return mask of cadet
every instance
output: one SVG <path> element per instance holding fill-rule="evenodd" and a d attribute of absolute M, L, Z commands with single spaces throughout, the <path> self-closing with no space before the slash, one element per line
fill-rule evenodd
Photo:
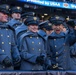
<path fill-rule="evenodd" d="M 21 65 L 20 69 L 23 70 L 43 70 L 44 61 L 45 59 L 44 58 L 46 57 L 45 48 L 44 49 L 45 45 L 45 39 L 38 34 L 37 31 L 38 33 L 38 29 L 39 19 L 36 17 L 28 17 L 24 23 L 25 24 L 28 26 L 28 31 L 24 34 L 21 36 L 20 49 L 19 47 L 20 53 L 22 58 Z"/>
<path fill-rule="evenodd" d="M 53 30 L 52 25 L 52 23 L 51 23 L 47 20 L 42 22 L 39 24 L 39 27 L 40 29 L 45 31 L 47 35 L 51 34 Z"/>
<path fill-rule="evenodd" d="M 54 26 L 54 31 L 48 38 L 48 46 L 49 44 L 48 48 L 50 49 L 47 49 L 51 51 L 49 52 L 48 52 L 51 58 L 50 57 L 52 65 L 52 69 L 57 70 L 70 70 L 71 69 L 70 64 L 71 63 L 70 60 L 70 50 L 69 49 L 71 45 L 75 43 L 76 39 L 75 33 L 73 29 L 73 28 L 70 27 L 69 30 L 70 31 L 66 34 L 62 31 L 63 27 L 64 18 L 62 17 L 56 16 L 51 19 L 51 20 Z"/>
<path fill-rule="evenodd" d="M 15 29 L 16 31 L 17 38 L 18 38 L 27 31 L 27 27 L 24 23 L 24 21 L 28 18 L 26 17 L 32 16 L 30 17 L 34 16 L 35 13 L 33 12 L 29 12 L 22 14 L 21 17 L 23 21 L 23 23 Z"/>
<path fill-rule="evenodd" d="M 39 24 L 39 28 L 38 33 L 40 35 L 44 38 L 46 42 L 45 45 L 46 53 L 48 54 L 47 51 L 48 53 L 47 49 L 48 51 L 47 46 L 47 40 L 48 36 L 47 31 L 51 30 L 52 32 L 52 23 L 51 23 L 47 20 L 45 21 L 44 21 Z M 48 55 L 47 56 L 45 67 L 46 69 L 50 69 L 51 67 L 51 62 L 48 57 Z M 50 34 L 51 34 L 51 33 L 50 32 Z"/>
<path fill-rule="evenodd" d="M 45 25 L 48 25 L 48 21 L 44 21 L 39 24 L 39 28 L 38 32 L 41 36 L 47 40 L 46 28 Z"/>
<path fill-rule="evenodd" d="M 33 17 L 35 13 L 33 12 L 28 12 L 23 14 L 22 13 L 21 17 L 23 21 L 23 23 L 15 29 L 17 38 L 17 44 L 19 48 L 19 46 L 20 42 L 19 44 L 20 38 L 20 36 L 28 31 L 26 30 L 28 29 L 26 24 L 24 24 L 24 21 L 26 21 L 27 17 L 31 17 L 29 16 Z"/>
<path fill-rule="evenodd" d="M 14 65 L 17 65 L 20 61 L 21 60 L 17 47 L 15 43 L 15 38 L 14 35 L 15 37 L 14 32 L 10 27 L 10 26 L 7 25 L 8 19 L 9 9 L 9 5 L 5 4 L 1 5 L 0 6 L 0 70 L 14 70 Z"/>
<path fill-rule="evenodd" d="M 76 43 L 70 47 L 70 51 L 71 61 L 71 70 L 76 70 Z M 70 25 L 68 26 L 72 26 L 74 28 L 76 25 L 76 24 L 72 18 L 71 21 L 70 19 L 67 23 Z"/>
<path fill-rule="evenodd" d="M 50 29 L 52 25 L 53 24 L 49 23 L 48 19 L 47 21 L 44 21 L 39 24 L 39 28 L 38 33 L 40 35 L 47 41 L 47 38 L 48 36 L 46 32 L 49 26 L 49 30 Z M 46 48 L 47 48 L 47 47 L 46 46 Z"/>
<path fill-rule="evenodd" d="M 16 7 L 12 7 L 10 11 L 11 11 L 11 19 L 8 23 L 13 29 L 14 27 L 14 29 L 22 24 L 21 17 L 22 8 L 18 6 L 14 6 Z"/>

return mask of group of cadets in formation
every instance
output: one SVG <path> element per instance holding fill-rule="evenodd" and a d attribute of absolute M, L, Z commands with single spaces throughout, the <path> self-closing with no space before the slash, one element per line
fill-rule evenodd
<path fill-rule="evenodd" d="M 74 20 L 72 19 L 71 19 L 67 21 L 62 17 L 60 16 L 55 16 L 51 18 L 48 20 L 40 22 L 40 21 L 39 17 L 35 17 L 33 12 L 31 12 L 25 13 L 21 15 L 22 9 L 21 7 L 17 6 L 11 8 L 11 12 L 9 17 L 9 5 L 5 4 L 1 4 L 3 5 L 0 5 L 0 70 L 34 70 L 76 70 L 76 43 L 75 45 L 76 39 L 76 33 L 75 26 L 76 24 Z"/>

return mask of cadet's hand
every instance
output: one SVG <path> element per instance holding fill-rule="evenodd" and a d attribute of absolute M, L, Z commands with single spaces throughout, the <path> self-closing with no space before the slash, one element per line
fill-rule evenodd
<path fill-rule="evenodd" d="M 45 64 L 44 63 L 44 56 L 38 56 L 36 60 L 36 62 L 40 64 L 41 65 Z"/>
<path fill-rule="evenodd" d="M 19 56 L 18 56 L 14 59 L 13 63 L 14 61 L 14 66 L 19 66 L 21 61 L 21 57 Z"/>
<path fill-rule="evenodd" d="M 3 60 L 3 65 L 4 63 L 5 67 L 9 67 L 12 66 L 12 63 L 10 58 L 8 57 L 7 57 Z"/>

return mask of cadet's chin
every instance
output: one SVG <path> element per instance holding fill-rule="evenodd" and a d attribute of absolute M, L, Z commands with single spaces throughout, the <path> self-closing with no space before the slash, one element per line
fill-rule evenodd
<path fill-rule="evenodd" d="M 54 31 L 58 34 L 62 31 L 59 30 Z"/>
<path fill-rule="evenodd" d="M 1 22 L 8 22 L 8 20 L 4 20 Z"/>
<path fill-rule="evenodd" d="M 33 30 L 32 32 L 36 33 L 38 30 Z"/>

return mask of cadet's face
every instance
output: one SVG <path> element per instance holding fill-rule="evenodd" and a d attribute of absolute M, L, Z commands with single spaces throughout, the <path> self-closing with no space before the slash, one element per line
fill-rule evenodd
<path fill-rule="evenodd" d="M 48 30 L 50 31 L 46 30 L 47 35 L 49 35 L 54 31 L 52 30 Z"/>
<path fill-rule="evenodd" d="M 64 27 L 63 28 L 63 32 L 66 32 L 67 29 Z"/>
<path fill-rule="evenodd" d="M 8 22 L 8 15 L 4 13 L 0 12 L 0 21 L 3 22 Z"/>
<path fill-rule="evenodd" d="M 74 29 L 76 30 L 76 25 Z"/>
<path fill-rule="evenodd" d="M 29 24 L 28 29 L 33 32 L 37 32 L 38 30 L 38 26 L 36 25 L 30 25 Z"/>
<path fill-rule="evenodd" d="M 63 25 L 61 24 L 59 25 L 54 25 L 54 28 L 53 28 L 56 33 L 59 34 L 62 30 L 63 32 Z"/>
<path fill-rule="evenodd" d="M 12 16 L 12 18 L 16 19 L 20 19 L 21 18 L 21 14 L 19 13 L 13 13 Z"/>

